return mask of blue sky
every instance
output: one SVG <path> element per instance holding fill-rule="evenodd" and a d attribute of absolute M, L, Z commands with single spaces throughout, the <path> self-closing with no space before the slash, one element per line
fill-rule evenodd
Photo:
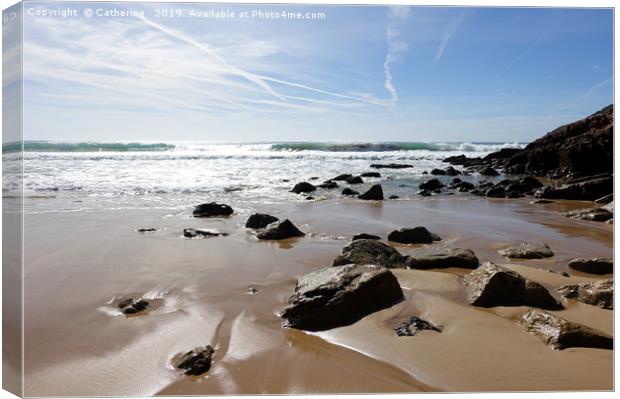
<path fill-rule="evenodd" d="M 323 12 L 325 20 L 156 18 L 155 4 L 67 4 L 78 10 L 80 16 L 66 19 L 28 16 L 28 7 L 54 9 L 63 8 L 57 3 L 26 3 L 24 50 L 25 139 L 125 141 L 144 140 L 159 141 L 529 141 L 562 124 L 579 119 L 613 102 L 612 10 L 606 9 L 449 8 L 427 7 L 343 6 L 171 5 L 184 12 L 228 9 L 237 13 L 259 9 L 263 11 Z M 83 17 L 84 7 L 144 10 L 144 18 Z"/>

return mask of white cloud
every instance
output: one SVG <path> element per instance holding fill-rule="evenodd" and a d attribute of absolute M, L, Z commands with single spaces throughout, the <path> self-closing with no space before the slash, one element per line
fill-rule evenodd
<path fill-rule="evenodd" d="M 409 45 L 400 39 L 400 34 L 398 28 L 401 21 L 408 19 L 410 11 L 410 7 L 402 6 L 393 6 L 388 8 L 388 23 L 386 31 L 386 37 L 388 45 L 388 51 L 383 66 L 385 79 L 384 86 L 390 94 L 390 99 L 388 103 L 392 108 L 399 100 L 398 93 L 393 83 L 392 64 L 398 60 L 399 55 L 407 51 Z"/>
<path fill-rule="evenodd" d="M 437 49 L 435 57 L 433 61 L 433 64 L 437 63 L 441 58 L 449 41 L 467 15 L 467 10 L 465 10 L 459 17 L 454 20 L 452 24 L 448 26 L 448 29 L 446 29 L 441 40 L 440 44 Z"/>

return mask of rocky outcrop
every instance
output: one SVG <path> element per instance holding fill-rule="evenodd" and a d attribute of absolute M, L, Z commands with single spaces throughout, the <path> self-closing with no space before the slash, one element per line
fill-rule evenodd
<path fill-rule="evenodd" d="M 474 252 L 468 249 L 445 247 L 433 247 L 417 249 L 409 252 L 409 260 L 408 264 L 410 268 L 417 269 L 447 268 L 451 267 L 472 269 L 478 267 L 479 261 Z"/>
<path fill-rule="evenodd" d="M 539 259 L 547 257 L 550 257 L 554 255 L 552 251 L 545 243 L 522 242 L 515 245 L 502 249 L 498 250 L 498 253 L 503 256 L 510 258 L 533 259 Z"/>
<path fill-rule="evenodd" d="M 217 217 L 228 216 L 233 213 L 233 209 L 228 205 L 213 202 L 197 205 L 193 211 L 193 217 Z"/>
<path fill-rule="evenodd" d="M 536 309 L 531 309 L 521 317 L 519 324 L 528 332 L 538 337 L 546 344 L 554 349 L 560 350 L 572 347 L 583 347 L 607 349 L 613 349 L 613 338 L 602 332 L 580 324 L 575 323 L 555 315 Z"/>
<path fill-rule="evenodd" d="M 346 180 L 347 183 L 353 185 L 362 184 L 364 183 L 363 179 L 359 176 L 353 176 L 347 179 Z"/>
<path fill-rule="evenodd" d="M 585 208 L 572 211 L 563 212 L 559 213 L 563 216 L 575 219 L 584 220 L 594 221 L 599 222 L 605 222 L 613 218 L 613 213 L 603 208 Z"/>
<path fill-rule="evenodd" d="M 411 168 L 414 166 L 409 164 L 403 164 L 391 163 L 389 164 L 371 164 L 370 166 L 371 168 L 380 169 L 386 168 L 387 169 L 398 169 Z"/>
<path fill-rule="evenodd" d="M 380 184 L 374 184 L 369 190 L 362 194 L 358 196 L 359 199 L 366 200 L 383 200 L 384 198 L 382 187 Z"/>
<path fill-rule="evenodd" d="M 296 227 L 293 223 L 287 219 L 281 222 L 276 222 L 267 226 L 266 228 L 257 235 L 257 238 L 263 240 L 281 240 L 296 237 L 302 237 L 306 235 Z"/>
<path fill-rule="evenodd" d="M 300 182 L 295 185 L 291 191 L 292 192 L 297 194 L 313 192 L 317 189 L 317 187 L 310 183 L 306 182 Z"/>
<path fill-rule="evenodd" d="M 608 279 L 587 283 L 581 283 L 566 285 L 558 288 L 557 290 L 563 297 L 573 299 L 577 301 L 607 309 L 613 310 L 613 279 Z"/>
<path fill-rule="evenodd" d="M 348 179 L 353 177 L 353 175 L 349 174 L 341 174 L 329 180 L 334 181 L 345 181 Z"/>
<path fill-rule="evenodd" d="M 142 298 L 129 298 L 122 300 L 118 303 L 118 307 L 124 315 L 134 315 L 144 311 L 150 306 L 150 303 L 146 300 Z"/>
<path fill-rule="evenodd" d="M 429 322 L 419 318 L 413 315 L 409 320 L 405 321 L 394 329 L 397 336 L 414 336 L 418 333 L 422 331 L 428 330 L 437 332 L 441 332 L 443 330 Z"/>
<path fill-rule="evenodd" d="M 589 200 L 595 200 L 613 192 L 613 175 L 605 174 L 585 178 L 570 180 L 560 186 L 547 185 L 543 187 L 535 193 L 535 197 L 549 199 Z"/>
<path fill-rule="evenodd" d="M 377 172 L 367 172 L 363 173 L 359 176 L 363 177 L 380 178 L 381 176 L 381 174 Z"/>
<path fill-rule="evenodd" d="M 400 254 L 397 250 L 390 246 L 375 239 L 358 239 L 353 241 L 342 249 L 338 257 L 334 260 L 333 265 L 337 266 L 349 264 L 371 264 L 391 268 L 406 268 L 408 263 L 408 258 Z"/>
<path fill-rule="evenodd" d="M 376 240 L 380 240 L 380 237 L 378 236 L 366 233 L 360 233 L 362 234 L 354 235 L 352 239 L 352 240 L 367 239 Z"/>
<path fill-rule="evenodd" d="M 342 192 L 343 195 L 348 195 L 350 196 L 355 195 L 359 195 L 359 192 L 351 189 L 349 188 L 344 188 Z"/>
<path fill-rule="evenodd" d="M 528 306 L 554 310 L 564 309 L 562 304 L 553 297 L 546 288 L 535 282 L 529 280 L 514 271 L 499 266 L 491 262 L 487 262 L 463 278 L 463 282 L 469 303 L 475 306 L 484 307 L 507 306 Z"/>
<path fill-rule="evenodd" d="M 396 278 L 387 268 L 371 265 L 345 265 L 322 269 L 301 277 L 297 281 L 294 294 L 288 299 L 288 304 L 279 316 L 286 320 L 285 326 L 312 331 L 324 330 L 351 324 L 363 317 L 376 311 L 389 307 L 403 299 L 403 294 L 400 286 Z"/>
<path fill-rule="evenodd" d="M 445 186 L 442 182 L 437 179 L 430 179 L 430 180 L 423 182 L 419 184 L 419 188 L 423 190 L 431 190 L 439 189 L 445 187 Z"/>
<path fill-rule="evenodd" d="M 226 236 L 229 234 L 227 233 L 220 232 L 216 230 L 206 229 L 201 229 L 187 228 L 183 230 L 183 236 L 189 238 L 193 238 L 200 237 L 204 238 L 211 237 Z"/>
<path fill-rule="evenodd" d="M 209 371 L 212 364 L 212 359 L 214 352 L 213 348 L 209 345 L 205 346 L 199 347 L 179 356 L 177 360 L 174 363 L 174 367 L 183 374 L 191 376 L 199 376 Z"/>
<path fill-rule="evenodd" d="M 435 241 L 439 241 L 442 239 L 438 236 L 428 231 L 425 227 L 418 226 L 411 228 L 403 228 L 391 232 L 388 237 L 388 240 L 391 241 L 403 244 L 410 244 L 431 243 Z"/>
<path fill-rule="evenodd" d="M 245 227 L 252 229 L 261 229 L 266 227 L 270 224 L 278 221 L 278 218 L 267 214 L 255 213 L 250 216 L 246 222 Z"/>
<path fill-rule="evenodd" d="M 332 189 L 337 188 L 340 186 L 334 181 L 330 181 L 327 181 L 317 186 L 318 188 L 327 189 Z"/>
<path fill-rule="evenodd" d="M 608 258 L 576 258 L 569 261 L 568 266 L 569 268 L 586 273 L 601 275 L 613 273 L 613 260 Z"/>

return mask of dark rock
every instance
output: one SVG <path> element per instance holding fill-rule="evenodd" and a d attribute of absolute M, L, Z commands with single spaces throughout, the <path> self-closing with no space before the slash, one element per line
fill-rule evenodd
<path fill-rule="evenodd" d="M 444 268 L 452 267 L 473 269 L 478 267 L 480 261 L 470 249 L 443 247 L 432 247 L 416 249 L 409 252 L 409 260 L 408 267 L 415 269 L 421 269 Z"/>
<path fill-rule="evenodd" d="M 363 184 L 364 183 L 363 179 L 359 176 L 354 176 L 356 177 L 351 177 L 346 180 L 347 183 L 353 185 L 359 184 Z"/>
<path fill-rule="evenodd" d="M 467 156 L 463 155 L 459 155 L 455 156 L 451 156 L 442 160 L 442 162 L 449 163 L 453 165 L 462 165 L 470 159 Z"/>
<path fill-rule="evenodd" d="M 488 262 L 463 277 L 463 281 L 469 303 L 475 306 L 484 307 L 507 306 L 529 306 L 560 311 L 564 307 L 544 287 L 537 283 L 526 279 L 514 271 L 501 267 L 491 262 Z"/>
<path fill-rule="evenodd" d="M 406 244 L 431 243 L 435 241 L 441 241 L 440 237 L 430 232 L 424 227 L 417 226 L 419 227 L 407 228 L 402 228 L 398 230 L 393 231 L 389 234 L 388 239 L 390 241 Z"/>
<path fill-rule="evenodd" d="M 492 187 L 485 191 L 485 196 L 493 198 L 502 198 L 506 197 L 506 192 L 505 188 L 501 185 L 499 184 Z"/>
<path fill-rule="evenodd" d="M 301 237 L 306 235 L 302 232 L 287 219 L 281 222 L 276 222 L 268 226 L 262 231 L 257 235 L 257 238 L 263 240 L 279 240 L 286 239 L 294 237 Z"/>
<path fill-rule="evenodd" d="M 548 185 L 541 188 L 535 193 L 535 197 L 539 198 L 554 199 L 585 200 L 594 200 L 613 192 L 613 176 L 609 175 L 600 175 L 593 177 L 570 181 L 560 186 L 554 186 Z"/>
<path fill-rule="evenodd" d="M 255 287 L 252 287 L 248 288 L 246 292 L 251 295 L 258 293 L 258 289 L 254 288 Z"/>
<path fill-rule="evenodd" d="M 370 167 L 372 168 L 379 169 L 386 168 L 391 169 L 395 169 L 412 168 L 413 166 L 414 165 L 406 164 L 401 164 L 391 163 L 389 164 L 371 164 Z"/>
<path fill-rule="evenodd" d="M 575 270 L 587 273 L 600 275 L 609 274 L 613 273 L 613 260 L 608 258 L 576 258 L 571 260 L 568 264 L 569 268 Z"/>
<path fill-rule="evenodd" d="M 334 260 L 333 265 L 337 266 L 349 264 L 356 264 L 365 265 L 369 264 L 381 266 L 389 268 L 407 268 L 408 258 L 402 255 L 395 249 L 389 245 L 374 239 L 358 239 L 353 241 L 342 249 L 338 257 Z"/>
<path fill-rule="evenodd" d="M 498 172 L 494 169 L 491 167 L 487 166 L 477 170 L 480 175 L 487 176 L 499 176 L 499 172 Z"/>
<path fill-rule="evenodd" d="M 437 179 L 430 179 L 430 180 L 420 183 L 419 186 L 420 189 L 429 190 L 434 190 L 436 189 L 445 187 L 445 186 L 442 182 Z"/>
<path fill-rule="evenodd" d="M 229 206 L 224 204 L 220 204 L 213 202 L 207 203 L 196 206 L 193 212 L 193 217 L 215 217 L 228 216 L 233 213 L 233 209 Z"/>
<path fill-rule="evenodd" d="M 364 233 L 360 233 L 362 234 L 354 235 L 352 239 L 352 240 L 367 239 L 376 240 L 380 240 L 380 237 L 375 235 Z"/>
<path fill-rule="evenodd" d="M 577 301 L 607 309 L 613 310 L 613 279 L 607 279 L 594 282 L 573 284 L 560 287 L 557 290 L 563 297 L 573 299 Z"/>
<path fill-rule="evenodd" d="M 209 371 L 211 367 L 214 351 L 210 344 L 206 346 L 196 348 L 184 354 L 175 362 L 174 367 L 182 373 L 186 375 L 195 376 L 201 375 Z"/>
<path fill-rule="evenodd" d="M 246 222 L 245 227 L 252 229 L 261 229 L 266 227 L 270 224 L 279 220 L 276 217 L 266 214 L 255 213 L 250 216 Z"/>
<path fill-rule="evenodd" d="M 365 172 L 360 175 L 361 177 L 365 177 L 380 178 L 381 176 L 381 174 L 377 172 Z"/>
<path fill-rule="evenodd" d="M 325 189 L 331 189 L 339 187 L 339 185 L 334 181 L 327 181 L 323 183 L 317 186 L 317 187 Z"/>
<path fill-rule="evenodd" d="M 150 233 L 155 232 L 159 229 L 155 228 L 138 228 L 136 231 L 140 233 Z"/>
<path fill-rule="evenodd" d="M 554 256 L 553 252 L 545 243 L 522 242 L 515 245 L 502 249 L 498 250 L 498 253 L 503 256 L 510 258 L 533 259 L 539 259 Z"/>
<path fill-rule="evenodd" d="M 424 175 L 428 175 L 428 171 L 423 171 L 422 174 Z"/>
<path fill-rule="evenodd" d="M 440 189 L 436 189 L 432 191 L 434 192 L 432 193 L 438 194 L 442 193 L 442 190 Z"/>
<path fill-rule="evenodd" d="M 359 192 L 351 189 L 349 188 L 344 188 L 342 192 L 343 195 L 359 195 Z"/>
<path fill-rule="evenodd" d="M 613 193 L 612 193 L 597 199 L 593 202 L 600 204 L 608 204 L 611 202 L 613 202 Z"/>
<path fill-rule="evenodd" d="M 336 181 L 345 181 L 348 179 L 354 177 L 350 174 L 341 174 L 329 180 Z"/>
<path fill-rule="evenodd" d="M 392 200 L 400 198 L 398 195 L 391 195 L 387 198 L 391 200 Z"/>
<path fill-rule="evenodd" d="M 219 232 L 215 230 L 205 229 L 201 229 L 187 228 L 183 230 L 183 236 L 188 238 L 203 237 L 208 237 L 227 236 L 228 234 L 227 233 Z"/>
<path fill-rule="evenodd" d="M 313 200 L 316 198 L 312 196 L 309 196 L 304 199 L 309 200 Z"/>
<path fill-rule="evenodd" d="M 600 222 L 604 222 L 612 218 L 614 214 L 602 208 L 584 208 L 586 209 L 581 209 L 559 213 L 563 216 L 581 220 L 587 220 Z"/>
<path fill-rule="evenodd" d="M 417 192 L 417 195 L 425 197 L 431 196 L 433 194 L 430 191 L 426 190 L 421 190 Z"/>
<path fill-rule="evenodd" d="M 292 192 L 297 194 L 313 192 L 317 189 L 316 186 L 312 185 L 311 183 L 305 182 L 300 182 L 295 185 L 291 191 Z"/>
<path fill-rule="evenodd" d="M 128 298 L 119 302 L 118 307 L 124 315 L 131 315 L 136 314 L 145 310 L 150 306 L 149 302 L 141 298 Z"/>
<path fill-rule="evenodd" d="M 508 159 L 517 154 L 523 151 L 522 149 L 514 148 L 503 148 L 496 152 L 489 154 L 482 159 L 485 161 L 490 161 L 500 159 Z"/>
<path fill-rule="evenodd" d="M 432 169 L 430 173 L 432 175 L 446 175 L 446 171 L 443 171 L 445 170 L 434 168 L 436 169 Z"/>
<path fill-rule="evenodd" d="M 445 169 L 445 174 L 449 176 L 454 176 L 461 175 L 462 173 L 456 169 L 451 166 L 450 166 Z"/>
<path fill-rule="evenodd" d="M 536 309 L 531 309 L 521 317 L 519 324 L 528 332 L 538 337 L 546 344 L 554 349 L 560 350 L 572 347 L 583 347 L 607 349 L 613 349 L 613 338 L 602 332 L 580 324 L 575 323 L 555 315 Z"/>
<path fill-rule="evenodd" d="M 397 279 L 387 268 L 371 265 L 345 265 L 322 269 L 301 277 L 297 281 L 294 294 L 288 299 L 288 304 L 281 313 L 281 317 L 287 320 L 286 326 L 294 328 L 313 331 L 324 330 L 351 324 L 363 317 L 376 311 L 389 307 L 403 299 L 403 294 Z"/>
<path fill-rule="evenodd" d="M 320 178 L 317 176 L 313 176 L 308 179 L 310 180 L 317 180 Z"/>
<path fill-rule="evenodd" d="M 380 184 L 374 184 L 369 190 L 362 194 L 358 196 L 359 199 L 366 200 L 382 200 L 384 199 L 382 187 Z"/>
<path fill-rule="evenodd" d="M 425 330 L 429 330 L 439 332 L 443 330 L 429 322 L 419 318 L 413 315 L 409 320 L 404 322 L 394 329 L 397 336 L 414 336 L 418 333 Z"/>

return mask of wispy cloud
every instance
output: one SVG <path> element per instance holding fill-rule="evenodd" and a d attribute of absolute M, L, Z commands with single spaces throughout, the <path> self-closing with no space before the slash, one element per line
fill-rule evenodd
<path fill-rule="evenodd" d="M 457 30 L 460 25 L 466 17 L 468 13 L 468 10 L 464 10 L 459 17 L 456 18 L 451 25 L 450 24 L 444 33 L 440 43 L 437 49 L 436 54 L 433 61 L 433 65 L 437 63 L 441 58 L 449 41 Z"/>
<path fill-rule="evenodd" d="M 613 77 L 610 77 L 593 85 L 586 91 L 582 94 L 581 98 L 587 97 L 594 93 L 596 91 L 611 84 L 613 80 Z"/>
<path fill-rule="evenodd" d="M 389 106 L 393 107 L 399 99 L 397 91 L 393 83 L 393 76 L 391 68 L 392 64 L 398 59 L 400 54 L 406 52 L 408 48 L 408 44 L 400 39 L 399 26 L 401 21 L 408 19 L 410 11 L 410 7 L 404 6 L 391 6 L 388 11 L 388 23 L 386 31 L 386 35 L 388 46 L 388 51 L 383 66 L 385 79 L 384 86 L 390 94 Z"/>

